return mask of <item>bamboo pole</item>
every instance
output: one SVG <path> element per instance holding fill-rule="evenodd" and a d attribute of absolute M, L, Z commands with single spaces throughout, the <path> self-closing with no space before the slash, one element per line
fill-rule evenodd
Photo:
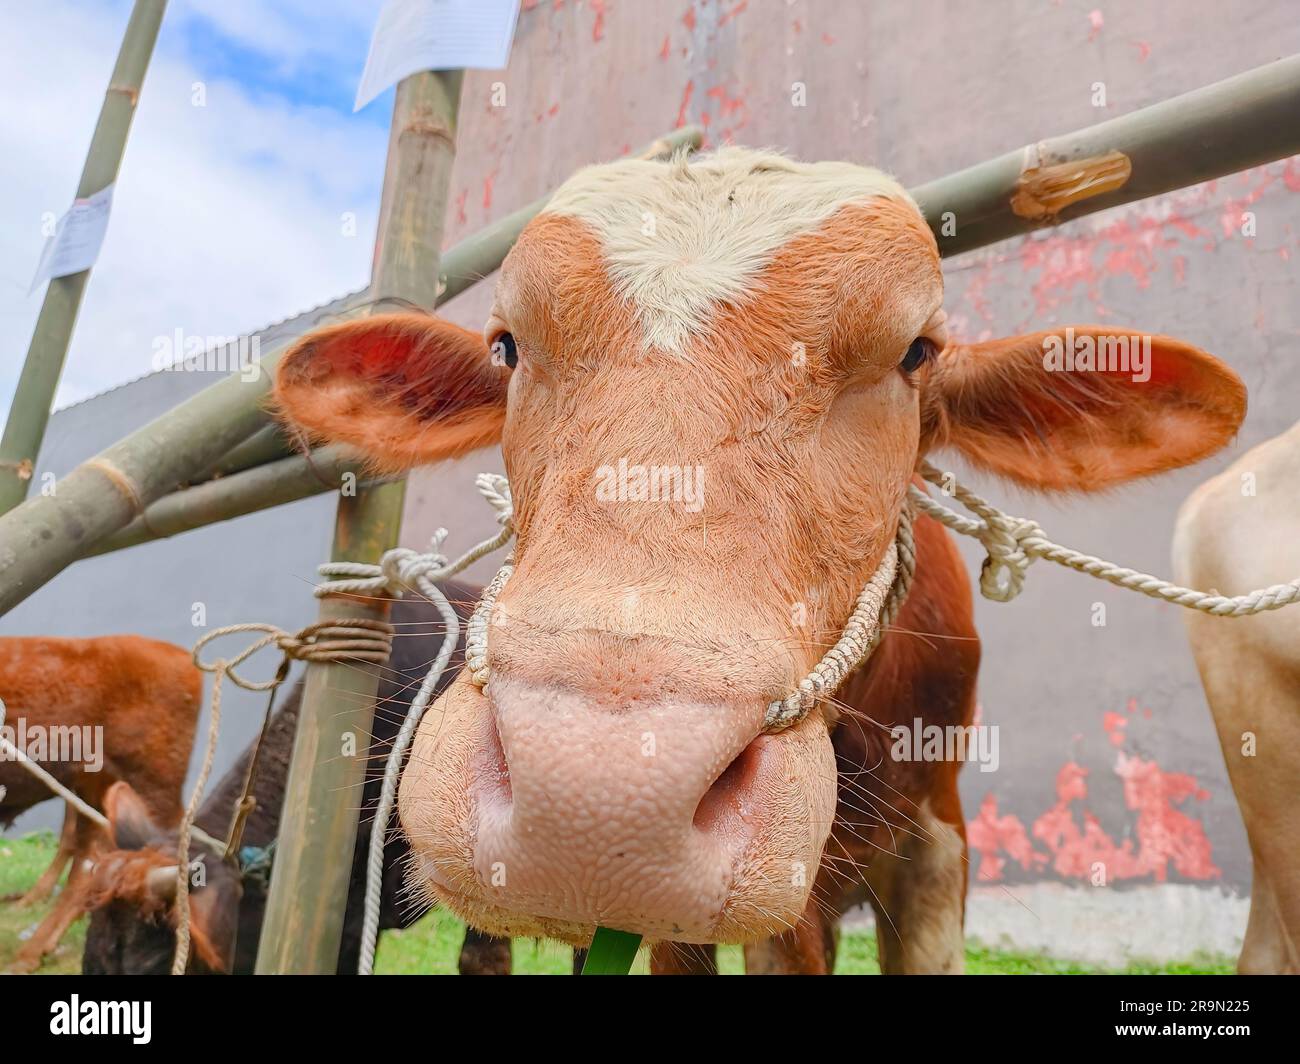
<path fill-rule="evenodd" d="M 0 517 L 0 616 L 27 597 L 77 559 L 93 551 L 102 541 L 130 525 L 150 504 L 225 458 L 228 452 L 271 424 L 271 416 L 265 409 L 275 366 L 284 349 L 271 350 L 260 360 L 261 373 L 249 380 L 243 370 L 220 380 L 81 465 L 59 481 L 54 494 L 36 496 Z M 547 204 L 549 195 L 501 220 L 450 250 L 441 262 L 446 282 L 438 302 L 446 302 L 495 270 L 524 225 Z M 662 138 L 650 147 L 668 150 L 685 144 L 698 145 L 703 133 L 692 126 Z M 234 498 L 226 516 L 240 516 L 242 503 Z M 355 306 L 340 317 L 357 313 Z"/>
<path fill-rule="evenodd" d="M 82 300 L 90 274 L 90 269 L 49 280 L 0 443 L 0 514 L 10 510 L 24 500 L 31 481 Z M 136 0 L 120 47 L 76 191 L 79 200 L 99 192 L 116 180 L 137 102 L 165 9 L 167 0 Z"/>
<path fill-rule="evenodd" d="M 1000 241 L 1046 225 L 1055 225 L 1101 210 L 1175 190 L 1300 153 L 1300 57 L 1291 56 L 1102 123 L 1034 144 L 911 190 L 938 239 L 941 254 L 949 256 Z"/>
<path fill-rule="evenodd" d="M 373 665 L 309 662 L 286 791 L 276 858 L 256 965 L 257 973 L 331 973 L 336 969 L 351 876 L 359 810 L 379 673 Z M 433 310 L 438 298 L 439 260 L 455 145 L 463 71 L 421 73 L 403 80 L 397 89 L 370 288 L 380 301 L 392 300 Z M 362 487 L 354 497 L 340 497 L 331 560 L 373 562 L 398 542 L 406 481 Z M 321 601 L 319 619 L 324 622 L 353 618 L 387 619 L 388 600 L 329 595 Z M 344 736 L 353 736 L 353 756 L 341 756 Z"/>
<path fill-rule="evenodd" d="M 233 448 L 218 461 L 185 486 L 190 487 L 241 472 L 294 455 L 295 449 L 283 426 L 278 423 L 272 423 L 258 430 L 244 441 Z"/>
<path fill-rule="evenodd" d="M 95 547 L 87 556 L 95 556 L 164 538 L 326 492 L 357 490 L 386 483 L 398 478 L 369 475 L 365 460 L 346 447 L 328 444 L 309 453 L 260 464 L 162 497 L 146 509 L 142 516 Z"/>

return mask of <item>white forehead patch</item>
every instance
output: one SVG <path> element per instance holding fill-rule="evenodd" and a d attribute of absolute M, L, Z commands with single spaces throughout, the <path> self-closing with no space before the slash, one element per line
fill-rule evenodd
<path fill-rule="evenodd" d="M 916 206 L 898 182 L 876 169 L 840 162 L 800 163 L 773 152 L 725 147 L 708 156 L 664 162 L 634 159 L 587 167 L 563 183 L 545 211 L 577 218 L 591 226 L 602 241 L 606 264 L 619 296 L 632 302 L 649 347 L 682 354 L 689 339 L 706 328 L 712 309 L 722 302 L 741 300 L 755 277 L 791 238 L 816 229 L 846 203 L 884 196 Z"/>

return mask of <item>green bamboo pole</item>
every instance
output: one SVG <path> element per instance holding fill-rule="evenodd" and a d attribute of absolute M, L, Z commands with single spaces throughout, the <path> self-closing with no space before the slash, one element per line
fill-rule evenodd
<path fill-rule="evenodd" d="M 230 451 L 186 486 L 201 484 L 283 459 L 295 453 L 295 448 L 282 425 L 275 422 L 260 429 Z"/>
<path fill-rule="evenodd" d="M 105 539 L 130 525 L 145 507 L 217 463 L 272 421 L 265 408 L 276 363 L 285 348 L 269 350 L 259 363 L 262 372 L 250 380 L 240 371 L 220 380 L 81 465 L 58 482 L 54 494 L 35 496 L 0 518 L 0 616 L 27 597 L 77 559 L 91 552 Z M 545 206 L 548 196 L 505 218 L 451 249 L 441 262 L 447 281 L 438 301 L 446 302 L 495 270 L 524 225 Z M 655 145 L 698 145 L 703 133 L 696 126 L 660 139 Z M 247 512 L 232 485 L 228 518 Z M 347 317 L 356 312 L 355 307 L 339 316 Z"/>
<path fill-rule="evenodd" d="M 1098 211 L 1185 187 L 1300 153 L 1300 58 L 1297 54 L 1087 128 L 1031 145 L 910 190 L 937 236 L 942 255 L 949 256 Z"/>
<path fill-rule="evenodd" d="M 286 791 L 284 811 L 256 966 L 257 973 L 329 973 L 336 968 L 349 889 L 367 749 L 361 739 L 353 756 L 341 756 L 343 736 L 364 737 L 371 733 L 379 671 L 373 666 L 309 663 Z M 421 73 L 403 80 L 397 89 L 370 288 L 380 302 L 390 300 L 433 310 L 437 302 L 440 252 L 455 145 L 463 72 Z M 352 497 L 339 498 L 332 560 L 374 562 L 398 541 L 406 481 L 363 487 Z M 387 619 L 387 601 L 330 595 L 321 601 L 320 621 L 348 618 Z"/>
<path fill-rule="evenodd" d="M 368 472 L 365 460 L 346 447 L 328 444 L 309 453 L 260 464 L 162 497 L 147 508 L 142 516 L 95 547 L 88 556 L 103 554 L 171 536 L 330 491 L 363 490 L 398 478 L 374 476 Z"/>
<path fill-rule="evenodd" d="M 49 281 L 0 443 L 0 514 L 10 510 L 26 497 L 89 276 L 90 269 Z M 116 180 L 141 87 L 153 51 L 167 0 L 135 0 L 76 191 L 76 198 L 84 198 L 100 191 Z"/>

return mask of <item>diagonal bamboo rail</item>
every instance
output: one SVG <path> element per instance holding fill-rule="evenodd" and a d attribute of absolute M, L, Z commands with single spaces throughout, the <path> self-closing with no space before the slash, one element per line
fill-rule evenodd
<path fill-rule="evenodd" d="M 264 407 L 282 347 L 268 352 L 260 362 L 262 371 L 251 381 L 238 372 L 212 385 L 84 463 L 59 481 L 54 495 L 37 495 L 0 518 L 0 616 L 29 596 L 73 562 L 94 551 L 104 540 L 133 524 L 152 503 L 226 459 L 227 455 L 273 422 Z M 449 250 L 440 263 L 438 304 L 450 300 L 496 270 L 521 230 L 549 202 L 549 195 L 505 217 Z M 645 149 L 644 155 L 657 158 L 684 146 L 698 146 L 703 132 L 697 127 L 685 127 L 659 138 Z M 131 533 L 121 547 L 156 537 Z M 234 476 L 227 478 L 228 492 L 241 488 Z"/>
<path fill-rule="evenodd" d="M 0 443 L 0 514 L 20 504 L 27 494 L 91 269 L 49 280 Z M 96 194 L 116 180 L 136 106 L 166 6 L 166 0 L 136 0 L 120 47 L 76 191 L 77 199 Z"/>
<path fill-rule="evenodd" d="M 1300 153 L 1300 55 L 1290 56 L 1085 129 L 1039 142 L 910 190 L 936 233 L 942 255 L 953 255 L 1119 205 L 1169 192 Z"/>

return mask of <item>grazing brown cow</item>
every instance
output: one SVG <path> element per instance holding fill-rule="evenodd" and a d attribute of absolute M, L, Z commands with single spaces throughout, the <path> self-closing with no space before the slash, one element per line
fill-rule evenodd
<path fill-rule="evenodd" d="M 0 639 L 0 696 L 7 709 L 6 737 L 91 806 L 102 809 L 107 790 L 118 781 L 128 779 L 160 823 L 177 824 L 181 811 L 181 787 L 186 774 L 202 693 L 201 675 L 185 649 L 166 643 L 131 635 L 79 639 L 29 637 Z M 67 809 L 58 855 L 22 903 L 43 899 L 53 889 L 67 860 L 73 863 L 65 890 L 11 965 L 14 971 L 34 971 L 84 909 L 91 854 L 109 841 L 97 824 Z M 52 797 L 48 786 L 15 761 L 0 757 L 0 824 L 8 824 L 23 811 Z"/>
<path fill-rule="evenodd" d="M 1228 620 L 1185 611 L 1189 636 L 1250 844 L 1253 874 L 1250 913 L 1238 966 L 1240 973 L 1300 973 L 1300 817 L 1295 808 L 1300 779 L 1300 606 L 1254 616 Z M 1300 430 L 1300 424 L 1252 449 L 1225 471 L 1202 485 L 1187 499 L 1179 515 L 1173 546 L 1175 579 L 1186 585 L 1234 596 L 1279 583 L 1300 572 Z"/>
<path fill-rule="evenodd" d="M 502 935 L 548 935 L 582 945 L 600 923 L 664 944 L 651 959 L 655 970 L 710 970 L 713 942 L 748 941 L 750 971 L 829 971 L 839 913 L 864 898 L 874 906 L 885 971 L 960 971 L 966 866 L 956 761 L 896 761 L 889 731 L 895 723 L 970 724 L 978 654 L 967 579 L 947 532 L 918 519 L 916 583 L 882 648 L 841 690 L 785 731 L 764 731 L 768 704 L 788 694 L 837 640 L 860 592 L 890 546 L 919 458 L 942 447 L 1029 489 L 1087 493 L 1192 462 L 1222 447 L 1245 416 L 1244 387 L 1210 355 L 1172 338 L 1092 325 L 966 345 L 947 340 L 939 253 L 929 228 L 905 190 L 878 171 L 843 163 L 800 164 L 774 154 L 727 148 L 699 161 L 621 161 L 575 174 L 525 230 L 503 267 L 485 337 L 418 314 L 378 317 L 330 326 L 300 340 L 280 363 L 276 397 L 285 416 L 317 438 L 350 442 L 389 470 L 445 459 L 500 440 L 515 499 L 516 565 L 491 614 L 485 688 L 464 672 L 422 722 L 398 804 L 416 859 L 412 881 L 480 927 Z"/>
<path fill-rule="evenodd" d="M 255 804 L 242 833 L 241 846 L 253 848 L 253 864 L 223 860 L 224 849 L 192 838 L 190 860 L 203 862 L 204 882 L 190 891 L 192 945 L 187 972 L 194 974 L 253 973 L 265 916 L 271 859 L 277 839 L 303 691 L 300 681 L 276 710 L 261 746 L 251 792 Z M 89 902 L 92 910 L 83 956 L 83 974 L 167 974 L 175 951 L 177 832 L 158 827 L 128 785 L 112 788 L 105 803 L 116 846 L 97 860 Z M 443 640 L 443 621 L 435 606 L 420 598 L 394 601 L 389 618 L 398 632 L 389 661 L 380 671 L 376 705 L 337 968 L 338 974 L 355 974 L 360 953 L 366 860 L 386 755 Z M 380 928 L 407 927 L 428 912 L 428 904 L 405 895 L 401 873 L 410 856 L 406 840 L 395 830 L 385 846 Z M 254 740 L 215 785 L 197 813 L 196 823 L 215 839 L 226 840 L 257 745 Z M 461 974 L 510 974 L 510 942 L 470 932 L 466 936 L 459 961 Z M 481 591 L 477 587 L 448 582 L 443 589 L 464 621 Z M 459 647 L 451 660 L 453 671 L 461 660 Z M 449 684 L 453 672 L 449 669 L 437 690 Z"/>

